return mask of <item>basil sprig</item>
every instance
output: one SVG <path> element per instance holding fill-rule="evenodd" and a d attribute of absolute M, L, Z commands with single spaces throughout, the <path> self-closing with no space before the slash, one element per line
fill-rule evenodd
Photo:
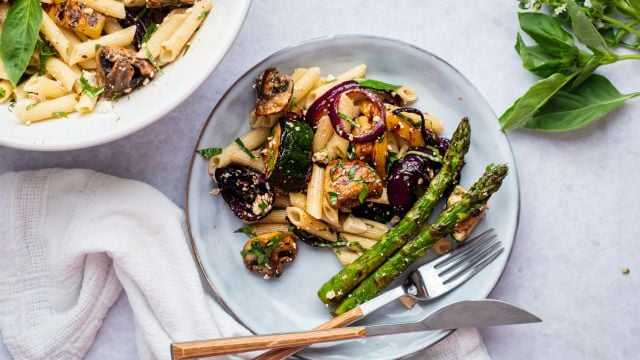
<path fill-rule="evenodd" d="M 11 83 L 16 86 L 27 68 L 30 59 L 34 51 L 42 20 L 42 9 L 39 0 L 15 0 L 10 7 L 4 22 L 2 34 L 0 38 L 0 55 L 2 58 L 3 64 Z"/>
<path fill-rule="evenodd" d="M 625 1 L 612 2 L 569 0 L 519 0 L 522 8 L 537 11 L 545 5 L 549 7 L 553 15 L 533 12 L 526 12 L 518 14 L 521 30 L 537 43 L 533 46 L 527 45 L 520 34 L 517 35 L 515 48 L 522 60 L 523 67 L 534 74 L 544 78 L 537 82 L 508 109 L 499 119 L 503 129 L 525 128 L 543 131 L 568 131 L 587 126 L 620 106 L 627 100 L 637 97 L 638 93 L 622 94 L 605 78 L 594 73 L 600 66 L 626 60 L 640 60 L 640 53 L 617 54 L 613 48 L 623 47 L 636 52 L 640 51 L 640 1 L 634 0 L 629 3 L 637 3 L 639 7 L 627 6 Z M 630 39 L 635 39 L 635 43 L 624 43 Z"/>

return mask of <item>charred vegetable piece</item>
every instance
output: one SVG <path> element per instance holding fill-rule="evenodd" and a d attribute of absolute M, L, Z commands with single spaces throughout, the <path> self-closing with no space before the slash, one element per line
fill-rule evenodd
<path fill-rule="evenodd" d="M 452 236 L 456 241 L 460 242 L 464 241 L 479 222 L 484 216 L 489 205 L 486 202 L 483 206 L 475 210 L 470 216 L 470 217 L 462 221 L 455 226 L 452 231 Z M 465 190 L 462 186 L 456 185 L 447 199 L 447 208 L 453 207 L 456 204 L 462 200 Z"/>
<path fill-rule="evenodd" d="M 266 180 L 264 175 L 252 168 L 240 165 L 233 164 L 226 167 L 217 169 L 214 175 L 214 179 L 217 183 L 223 198 L 237 217 L 247 221 L 257 221 L 267 216 L 274 206 L 275 200 L 275 193 L 271 186 Z"/>
<path fill-rule="evenodd" d="M 263 274 L 265 279 L 273 277 L 280 277 L 283 271 L 285 263 L 293 261 L 297 254 L 297 245 L 295 239 L 291 234 L 283 232 L 273 232 L 254 237 L 248 240 L 245 244 L 241 252 L 246 268 L 250 271 Z"/>
<path fill-rule="evenodd" d="M 305 123 L 293 120 L 289 120 L 282 118 L 274 127 L 266 146 L 266 174 L 271 184 L 285 192 L 296 192 L 302 190 L 305 186 L 310 167 L 310 160 L 312 151 L 313 131 L 311 127 Z"/>
<path fill-rule="evenodd" d="M 434 148 L 419 147 L 410 149 L 402 160 L 393 164 L 390 169 L 387 185 L 387 194 L 394 213 L 402 215 L 410 209 L 416 201 L 426 190 L 430 182 L 442 166 L 442 155 Z"/>
<path fill-rule="evenodd" d="M 395 215 L 390 205 L 370 202 L 367 202 L 364 204 L 356 207 L 352 209 L 352 214 L 355 216 L 364 218 L 368 219 L 382 223 L 387 223 Z"/>
<path fill-rule="evenodd" d="M 132 50 L 120 47 L 103 46 L 98 49 L 97 56 L 97 75 L 100 86 L 105 86 L 104 96 L 108 98 L 116 98 L 128 93 L 137 88 L 143 85 L 155 76 L 156 70 L 149 60 L 138 58 L 136 52 Z"/>
<path fill-rule="evenodd" d="M 77 31 L 91 38 L 95 39 L 99 38 L 103 29 L 106 19 L 104 15 L 84 5 L 83 3 L 71 0 L 65 1 L 56 1 L 49 7 L 48 14 L 56 24 L 71 30 Z"/>
<path fill-rule="evenodd" d="M 146 8 L 174 8 L 184 6 L 192 6 L 195 2 L 195 0 L 146 0 Z"/>
<path fill-rule="evenodd" d="M 366 199 L 381 197 L 383 190 L 382 181 L 377 175 L 374 169 L 364 162 L 359 160 L 345 160 L 339 159 L 328 162 L 325 172 L 324 185 L 330 205 L 335 208 L 351 208 L 363 204 Z"/>
<path fill-rule="evenodd" d="M 293 82 L 289 76 L 285 75 L 280 76 L 277 68 L 268 68 L 256 82 L 256 89 L 257 93 L 256 108 L 255 112 L 256 116 L 264 116 L 276 114 L 280 112 L 286 108 L 290 101 L 293 93 Z"/>
<path fill-rule="evenodd" d="M 136 49 L 140 50 L 142 41 L 145 34 L 152 23 L 157 24 L 161 24 L 168 13 L 171 9 L 170 7 L 158 8 L 152 8 L 138 7 L 138 4 L 135 5 L 136 7 L 130 7 L 125 0 L 126 14 L 125 19 L 119 19 L 118 22 L 123 27 L 128 27 L 134 25 L 136 26 L 136 32 L 134 38 L 134 44 Z M 141 5 L 145 4 L 145 0 L 141 0 Z"/>

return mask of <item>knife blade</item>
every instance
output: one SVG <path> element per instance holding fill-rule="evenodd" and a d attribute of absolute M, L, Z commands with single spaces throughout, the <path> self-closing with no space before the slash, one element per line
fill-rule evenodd
<path fill-rule="evenodd" d="M 425 331 L 451 329 L 475 326 L 489 326 L 519 324 L 538 322 L 543 321 L 527 311 L 502 301 L 488 299 L 484 300 L 462 301 L 447 305 L 433 312 L 420 321 L 397 324 L 350 327 L 277 334 L 252 336 L 200 341 L 176 343 L 171 345 L 173 360 L 186 359 L 205 356 L 222 355 L 266 349 L 306 345 L 317 343 L 348 340 L 376 336 Z"/>

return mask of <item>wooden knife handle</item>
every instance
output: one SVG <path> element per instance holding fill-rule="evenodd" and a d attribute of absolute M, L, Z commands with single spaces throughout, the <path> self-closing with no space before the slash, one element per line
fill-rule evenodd
<path fill-rule="evenodd" d="M 172 358 L 175 360 L 187 359 L 206 356 L 225 355 L 236 353 L 266 349 L 292 346 L 309 345 L 317 343 L 355 339 L 366 337 L 366 331 L 365 327 L 351 327 L 349 328 L 342 328 L 278 334 L 241 337 L 223 339 L 176 343 L 171 345 Z"/>
<path fill-rule="evenodd" d="M 352 323 L 358 320 L 365 315 L 360 307 L 357 307 L 345 313 L 315 327 L 316 330 L 329 329 L 342 327 Z M 299 346 L 297 347 L 290 347 L 271 350 L 253 359 L 255 360 L 279 360 L 284 359 L 306 348 L 306 346 Z"/>

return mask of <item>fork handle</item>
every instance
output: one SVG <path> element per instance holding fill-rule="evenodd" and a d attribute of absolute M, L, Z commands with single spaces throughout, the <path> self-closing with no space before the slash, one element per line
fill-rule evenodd
<path fill-rule="evenodd" d="M 364 315 L 363 309 L 359 306 L 315 327 L 314 330 L 321 330 L 342 327 L 352 323 L 362 318 Z M 306 348 L 308 346 L 297 346 L 295 347 L 290 347 L 271 350 L 253 359 L 255 360 L 279 360 L 284 359 Z"/>
<path fill-rule="evenodd" d="M 180 360 L 206 356 L 225 355 L 237 353 L 273 348 L 304 345 L 327 342 L 347 340 L 362 338 L 366 337 L 366 328 L 363 326 L 359 327 L 351 327 L 288 333 L 240 337 L 222 339 L 177 343 L 171 344 L 172 356 L 174 360 Z"/>

